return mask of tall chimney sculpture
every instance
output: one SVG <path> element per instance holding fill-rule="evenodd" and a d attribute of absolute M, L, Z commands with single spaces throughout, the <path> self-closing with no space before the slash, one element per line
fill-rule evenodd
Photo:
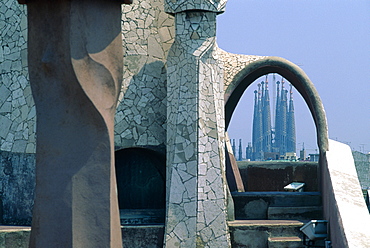
<path fill-rule="evenodd" d="M 47 0 L 19 0 L 19 3 L 27 4 L 28 16 L 28 59 L 31 87 L 36 106 L 37 119 L 36 189 L 30 243 L 29 247 L 122 247 L 122 242 L 117 199 L 114 159 L 113 135 L 115 110 L 121 86 L 123 69 L 123 52 L 121 30 L 121 3 L 130 3 L 130 0 L 59 0 L 55 1 Z"/>
<path fill-rule="evenodd" d="M 188 248 L 197 247 L 230 247 L 230 240 L 227 226 L 225 164 L 224 119 L 223 82 L 222 65 L 217 61 L 218 55 L 215 39 L 216 29 L 216 14 L 224 11 L 226 0 L 213 1 L 209 0 L 180 1 L 166 0 L 165 5 L 166 12 L 175 16 L 176 34 L 174 43 L 169 52 L 167 63 L 167 175 L 167 209 L 165 239 L 165 248 L 176 247 Z"/>

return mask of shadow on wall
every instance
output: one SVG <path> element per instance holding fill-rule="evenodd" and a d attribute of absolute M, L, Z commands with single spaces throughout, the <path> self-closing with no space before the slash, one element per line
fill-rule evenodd
<path fill-rule="evenodd" d="M 146 64 L 136 74 L 134 67 L 140 67 L 140 63 L 145 63 L 147 59 L 146 55 L 144 62 L 135 56 L 125 58 L 129 72 L 134 73 L 127 86 L 127 90 L 123 92 L 123 96 L 118 106 L 115 119 L 115 143 L 116 147 L 124 148 L 136 146 L 157 146 L 165 144 L 166 134 L 165 130 L 166 116 L 166 70 L 163 61 L 157 61 Z"/>

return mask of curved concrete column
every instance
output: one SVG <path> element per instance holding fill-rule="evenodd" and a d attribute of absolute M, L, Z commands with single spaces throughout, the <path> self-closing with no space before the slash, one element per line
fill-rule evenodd
<path fill-rule="evenodd" d="M 121 7 L 119 1 L 57 0 L 59 1 L 36 0 L 28 2 L 28 51 L 30 78 L 33 96 L 35 100 L 37 116 L 36 194 L 33 215 L 30 247 L 122 247 L 122 242 L 118 208 L 114 164 L 114 152 L 113 139 L 114 115 L 122 80 L 123 56 L 121 33 Z"/>

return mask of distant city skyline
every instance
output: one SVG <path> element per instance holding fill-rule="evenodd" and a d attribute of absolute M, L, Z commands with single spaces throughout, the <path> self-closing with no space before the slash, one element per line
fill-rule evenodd
<path fill-rule="evenodd" d="M 293 62 L 302 68 L 314 84 L 323 102 L 327 116 L 329 132 L 329 138 L 348 144 L 354 150 L 366 153 L 370 152 L 370 13 L 370 1 L 363 0 L 355 1 L 321 1 L 317 0 L 307 1 L 280 0 L 274 1 L 253 1 L 229 0 L 226 6 L 226 12 L 218 16 L 217 42 L 220 48 L 236 54 L 280 56 Z M 245 92 L 234 113 L 228 130 L 230 139 L 243 140 L 243 148 L 251 141 L 253 106 L 253 92 L 256 86 L 252 84 Z M 314 153 L 317 148 L 316 131 L 311 114 L 299 93 L 294 90 L 294 100 L 296 117 L 297 139 L 297 154 L 304 145 L 308 153 Z M 255 82 L 260 83 L 263 77 Z"/>

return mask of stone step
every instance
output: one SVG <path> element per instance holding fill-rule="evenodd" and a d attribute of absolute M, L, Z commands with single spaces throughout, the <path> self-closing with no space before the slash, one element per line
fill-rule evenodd
<path fill-rule="evenodd" d="M 160 224 L 164 224 L 165 220 L 165 209 L 120 209 L 120 219 L 121 225 L 127 226 L 128 225 L 141 225 Z"/>
<path fill-rule="evenodd" d="M 269 237 L 268 240 L 268 248 L 304 248 L 303 242 L 302 238 L 301 238 L 297 236 L 293 236 L 291 237 Z"/>
<path fill-rule="evenodd" d="M 0 247 L 3 248 L 28 248 L 31 227 L 27 226 L 0 226 Z"/>
<path fill-rule="evenodd" d="M 322 219 L 323 215 L 322 207 L 320 206 L 304 206 L 302 207 L 269 207 L 268 209 L 267 218 L 273 220 L 285 219 L 288 220 L 305 220 L 318 219 Z"/>
<path fill-rule="evenodd" d="M 164 225 L 139 225 L 135 226 L 131 225 L 127 226 L 121 226 L 123 247 L 148 248 L 163 248 L 164 229 Z M 0 226 L 0 248 L 28 248 L 31 227 L 27 226 Z"/>
<path fill-rule="evenodd" d="M 233 192 L 232 195 L 234 201 L 235 213 L 235 219 L 268 219 L 268 207 L 293 207 L 316 206 L 322 206 L 321 197 L 320 192 Z"/>
<path fill-rule="evenodd" d="M 287 237 L 300 237 L 302 234 L 299 229 L 301 227 L 306 223 L 296 220 L 236 220 L 228 222 L 233 247 L 249 247 L 264 248 L 268 247 L 268 238 Z"/>

